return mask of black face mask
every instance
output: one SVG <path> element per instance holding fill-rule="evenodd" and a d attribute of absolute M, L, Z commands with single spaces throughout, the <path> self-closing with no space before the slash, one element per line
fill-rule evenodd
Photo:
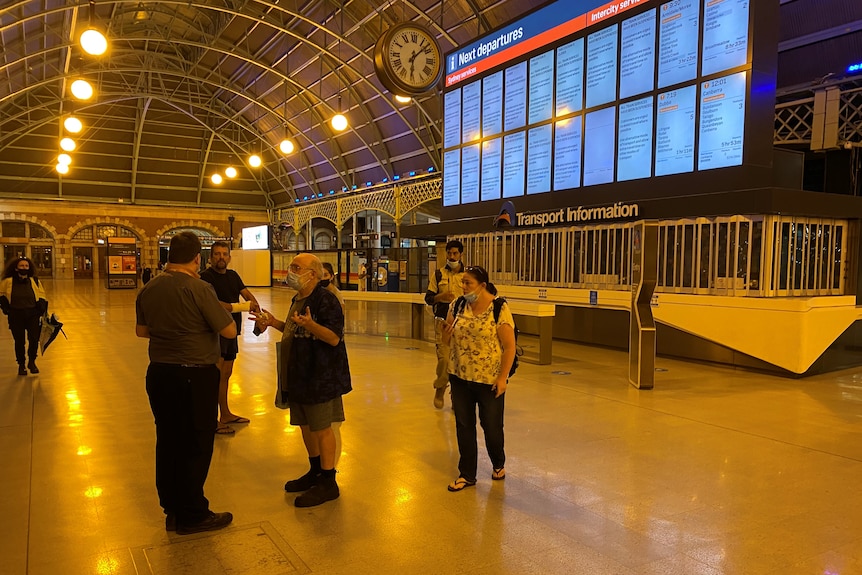
<path fill-rule="evenodd" d="M 320 280 L 319 285 L 325 288 L 329 286 L 331 282 L 331 280 Z"/>
<path fill-rule="evenodd" d="M 18 277 L 19 280 L 22 281 L 27 280 L 29 277 L 29 272 L 27 271 L 16 270 Z"/>

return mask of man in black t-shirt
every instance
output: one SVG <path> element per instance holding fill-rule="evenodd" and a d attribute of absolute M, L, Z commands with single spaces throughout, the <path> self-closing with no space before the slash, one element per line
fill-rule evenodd
<path fill-rule="evenodd" d="M 247 418 L 232 413 L 228 405 L 228 397 L 229 381 L 232 374 L 234 362 L 238 353 L 238 336 L 241 332 L 242 314 L 235 309 L 240 305 L 240 296 L 249 303 L 249 311 L 259 312 L 260 307 L 256 299 L 244 284 L 238 273 L 227 268 L 231 258 L 229 244 L 219 241 L 212 243 L 210 261 L 211 266 L 200 275 L 201 279 L 213 285 L 222 307 L 231 312 L 236 323 L 237 337 L 232 339 L 220 337 L 221 355 L 217 365 L 220 371 L 219 398 L 219 424 L 216 434 L 232 434 L 236 431 L 228 424 L 249 423 Z"/>
<path fill-rule="evenodd" d="M 169 262 L 165 270 L 140 290 L 136 300 L 136 336 L 148 339 L 149 364 L 146 377 L 146 388 L 156 427 L 156 484 L 160 502 L 166 515 L 165 530 L 186 534 L 222 529 L 231 523 L 233 515 L 229 512 L 213 513 L 203 492 L 213 453 L 214 433 L 217 427 L 217 415 L 219 336 L 236 337 L 236 327 L 230 316 L 219 303 L 211 286 L 198 278 L 201 244 L 196 235 L 189 231 L 174 235 L 170 241 Z"/>

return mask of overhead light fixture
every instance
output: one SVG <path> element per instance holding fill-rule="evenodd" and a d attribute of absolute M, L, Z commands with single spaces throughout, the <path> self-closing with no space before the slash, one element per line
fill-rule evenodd
<path fill-rule="evenodd" d="M 235 167 L 230 166 L 225 169 L 225 175 L 229 178 L 235 178 L 237 175 L 237 171 Z"/>
<path fill-rule="evenodd" d="M 69 172 L 69 166 L 65 164 L 59 163 L 55 166 L 56 171 L 61 174 L 65 174 Z"/>
<path fill-rule="evenodd" d="M 346 117 L 342 114 L 338 112 L 331 120 L 331 125 L 333 129 L 340 132 L 345 130 L 348 126 L 348 121 Z"/>
<path fill-rule="evenodd" d="M 150 15 L 148 11 L 144 7 L 143 2 L 139 2 L 133 17 L 136 22 L 137 22 L 149 19 Z"/>
<path fill-rule="evenodd" d="M 211 180 L 213 184 L 218 185 L 222 184 L 223 180 L 222 176 L 218 173 L 214 173 L 211 177 Z"/>
<path fill-rule="evenodd" d="M 68 132 L 73 133 L 79 133 L 83 129 L 83 125 L 81 121 L 77 118 L 73 116 L 68 116 L 64 121 L 64 127 Z"/>
<path fill-rule="evenodd" d="M 80 43 L 84 51 L 89 54 L 98 56 L 105 53 L 108 45 L 105 37 L 100 31 L 93 28 L 89 28 L 81 34 Z"/>
<path fill-rule="evenodd" d="M 261 166 L 262 165 L 262 161 L 259 155 L 255 154 L 253 154 L 249 157 L 248 162 L 251 167 L 257 168 Z"/>
<path fill-rule="evenodd" d="M 94 91 L 90 83 L 82 79 L 78 79 L 71 83 L 71 91 L 74 97 L 81 100 L 89 100 L 93 95 Z"/>
<path fill-rule="evenodd" d="M 64 151 L 69 152 L 74 151 L 76 147 L 76 143 L 73 139 L 66 137 L 68 138 L 63 138 L 60 142 L 60 146 Z"/>
<path fill-rule="evenodd" d="M 395 96 L 395 100 L 400 103 L 405 104 L 409 104 L 412 100 L 412 98 L 406 96 L 396 95 Z"/>
<path fill-rule="evenodd" d="M 291 154 L 294 150 L 294 145 L 292 141 L 286 138 L 281 141 L 279 147 L 282 153 L 287 154 Z"/>
<path fill-rule="evenodd" d="M 72 160 L 71 156 L 65 153 L 61 153 L 63 154 L 59 154 L 57 160 L 59 164 L 67 165 L 67 166 L 71 164 Z"/>

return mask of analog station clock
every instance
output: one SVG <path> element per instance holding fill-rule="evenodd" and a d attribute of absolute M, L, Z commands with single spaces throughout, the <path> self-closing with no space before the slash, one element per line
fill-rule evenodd
<path fill-rule="evenodd" d="M 414 96 L 427 92 L 437 84 L 442 73 L 442 56 L 440 48 L 433 34 L 419 24 L 410 22 L 396 25 L 385 32 L 377 41 L 374 51 L 374 60 L 375 70 L 382 84 L 393 94 Z"/>

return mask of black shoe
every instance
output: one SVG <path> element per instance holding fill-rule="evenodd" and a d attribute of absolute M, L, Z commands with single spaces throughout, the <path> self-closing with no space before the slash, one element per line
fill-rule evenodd
<path fill-rule="evenodd" d="M 316 506 L 338 498 L 340 494 L 337 484 L 334 477 L 330 478 L 322 478 L 320 482 L 295 499 L 295 506 L 300 508 Z"/>
<path fill-rule="evenodd" d="M 309 471 L 305 475 L 293 480 L 287 481 L 284 486 L 285 491 L 291 493 L 307 491 L 318 484 L 320 476 L 318 472 Z"/>
<path fill-rule="evenodd" d="M 18 373 L 18 375 L 27 375 L 27 370 L 23 364 L 19 364 Z"/>
<path fill-rule="evenodd" d="M 233 517 L 230 512 L 216 513 L 211 512 L 210 516 L 199 522 L 187 525 L 182 525 L 178 524 L 176 530 L 177 534 L 183 535 L 209 531 L 219 530 L 229 525 L 232 521 Z"/>
<path fill-rule="evenodd" d="M 177 526 L 176 515 L 173 513 L 167 513 L 165 520 L 165 530 L 170 532 L 173 531 L 177 531 Z"/>
<path fill-rule="evenodd" d="M 28 367 L 29 371 L 33 374 L 37 374 L 39 373 L 39 369 L 37 367 L 35 363 L 35 361 L 30 361 L 28 365 Z"/>

